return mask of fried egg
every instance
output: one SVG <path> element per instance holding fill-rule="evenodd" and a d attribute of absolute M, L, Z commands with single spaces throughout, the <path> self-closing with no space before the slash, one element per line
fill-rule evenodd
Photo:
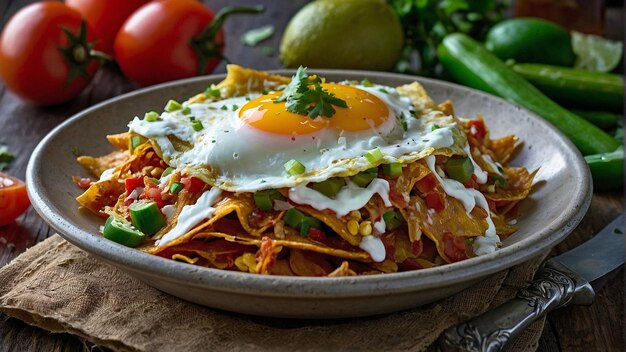
<path fill-rule="evenodd" d="M 406 164 L 428 155 L 438 148 L 453 146 L 455 125 L 452 117 L 445 117 L 441 111 L 431 111 L 417 117 L 410 97 L 402 96 L 395 88 L 378 85 L 360 85 L 348 82 L 336 84 L 324 83 L 322 87 L 347 103 L 347 108 L 335 107 L 336 113 L 331 117 L 312 118 L 287 111 L 284 103 L 275 101 L 283 92 L 258 93 L 199 103 L 183 103 L 183 109 L 171 112 L 163 112 L 157 120 L 152 122 L 136 117 L 129 124 L 130 130 L 155 141 L 161 155 L 168 164 L 187 174 L 192 174 L 221 189 L 234 192 L 252 192 L 263 189 L 292 187 L 339 176 L 350 176 L 383 163 L 396 162 Z M 305 172 L 291 176 L 283 165 L 291 160 L 296 160 L 305 166 Z M 374 161 L 366 155 L 374 149 L 381 150 L 383 157 Z"/>

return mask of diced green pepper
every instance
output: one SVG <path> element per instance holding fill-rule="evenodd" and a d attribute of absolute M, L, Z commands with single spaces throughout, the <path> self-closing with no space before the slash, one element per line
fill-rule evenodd
<path fill-rule="evenodd" d="M 261 210 L 265 211 L 269 211 L 273 210 L 273 206 L 274 200 L 285 200 L 281 193 L 274 189 L 270 189 L 268 190 L 261 190 L 254 193 L 254 199 L 256 207 Z"/>
<path fill-rule="evenodd" d="M 379 148 L 376 148 L 366 152 L 364 155 L 368 160 L 370 163 L 374 163 L 378 161 L 383 158 L 383 154 L 380 150 Z"/>
<path fill-rule="evenodd" d="M 305 216 L 303 213 L 293 207 L 286 212 L 284 219 L 285 223 L 286 224 L 290 227 L 295 228 L 299 228 L 299 227 L 302 222 L 302 220 Z"/>
<path fill-rule="evenodd" d="M 399 176 L 402 172 L 402 165 L 399 163 L 393 163 L 389 164 L 384 164 L 383 167 L 383 173 L 388 176 L 393 177 Z"/>
<path fill-rule="evenodd" d="M 385 223 L 387 231 L 388 230 L 392 230 L 398 227 L 404 223 L 405 222 L 403 217 L 397 212 L 392 210 L 384 213 L 382 217 Z"/>
<path fill-rule="evenodd" d="M 372 180 L 377 177 L 377 168 L 372 168 L 357 174 L 351 177 L 352 182 L 356 184 L 357 186 L 362 187 L 367 187 Z"/>
<path fill-rule="evenodd" d="M 138 135 L 134 135 L 130 137 L 130 151 L 131 153 L 139 146 L 147 141 L 147 139 L 142 136 Z"/>
<path fill-rule="evenodd" d="M 287 212 L 284 217 L 285 223 L 290 227 L 300 231 L 300 235 L 304 236 L 308 235 L 308 232 L 311 227 L 316 228 L 322 228 L 322 222 L 314 217 L 303 215 L 305 214 L 294 208 L 290 208 Z"/>
<path fill-rule="evenodd" d="M 311 187 L 312 188 L 328 197 L 334 197 L 341 189 L 345 184 L 344 178 L 339 177 L 331 178 L 321 182 L 312 184 Z"/>
<path fill-rule="evenodd" d="M 165 177 L 171 174 L 172 174 L 172 173 L 175 169 L 171 167 L 167 167 L 163 172 L 161 175 L 161 177 Z"/>
<path fill-rule="evenodd" d="M 158 113 L 154 111 L 150 111 L 150 112 L 145 113 L 144 118 L 145 121 L 152 122 L 157 121 L 159 117 L 159 115 Z"/>
<path fill-rule="evenodd" d="M 450 178 L 460 182 L 461 183 L 465 183 L 469 181 L 474 171 L 474 167 L 469 157 L 458 159 L 449 159 L 445 164 L 446 173 Z"/>
<path fill-rule="evenodd" d="M 156 202 L 137 202 L 130 205 L 129 209 L 132 222 L 133 225 L 147 235 L 153 235 L 166 225 L 166 220 L 164 216 L 158 208 Z"/>
<path fill-rule="evenodd" d="M 170 186 L 169 190 L 171 194 L 178 194 L 184 187 L 184 185 L 180 183 L 176 182 L 178 183 L 174 183 Z"/>
<path fill-rule="evenodd" d="M 167 103 L 164 109 L 167 112 L 171 112 L 176 111 L 182 109 L 182 105 L 178 102 L 170 99 Z"/>
<path fill-rule="evenodd" d="M 206 89 L 204 93 L 207 98 L 211 97 L 214 98 L 220 98 L 221 96 L 221 92 L 219 88 L 216 87 L 218 86 L 212 85 Z"/>
<path fill-rule="evenodd" d="M 108 239 L 128 247 L 135 247 L 143 242 L 145 238 L 145 234 L 138 230 L 129 223 L 122 219 L 114 216 L 110 216 L 105 223 L 103 231 L 103 236 Z"/>
<path fill-rule="evenodd" d="M 193 119 L 195 120 L 192 120 L 192 127 L 194 130 L 195 131 L 199 131 L 203 129 L 204 127 L 201 121 L 197 120 Z"/>
<path fill-rule="evenodd" d="M 296 175 L 304 173 L 306 168 L 303 164 L 298 161 L 294 159 L 293 159 L 284 164 L 285 171 L 286 170 L 289 175 Z"/>

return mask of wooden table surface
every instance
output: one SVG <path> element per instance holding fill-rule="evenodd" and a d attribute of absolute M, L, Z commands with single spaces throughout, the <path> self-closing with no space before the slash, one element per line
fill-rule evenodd
<path fill-rule="evenodd" d="M 0 84 L 0 143 L 7 144 L 16 158 L 6 173 L 23 179 L 30 155 L 37 144 L 49 131 L 72 115 L 94 104 L 137 88 L 123 77 L 115 66 L 108 65 L 99 71 L 93 82 L 77 99 L 59 106 L 40 108 L 19 99 Z M 626 334 L 624 326 L 624 273 L 623 269 L 608 275 L 594 283 L 597 293 L 595 304 L 586 307 L 572 306 L 550 313 L 541 340 L 540 351 L 622 351 Z M 269 56 L 262 53 L 261 46 L 273 46 L 277 51 L 281 33 L 288 20 L 305 1 L 269 1 L 253 0 L 239 1 L 213 0 L 204 2 L 216 10 L 228 3 L 253 5 L 264 2 L 268 8 L 263 15 L 233 18 L 226 23 L 227 43 L 226 56 L 236 63 L 258 69 L 274 69 L 282 67 L 277 55 Z M 65 334 L 53 334 L 27 325 L 17 320 L 0 315 L 0 351 L 77 351 L 89 349 L 89 345 L 72 336 Z M 30 247 L 53 234 L 53 230 L 31 209 L 15 223 L 0 228 L 0 266 L 4 265 Z M 586 240 L 623 211 L 624 198 L 621 191 L 606 193 L 595 192 L 589 211 L 577 229 L 562 243 L 552 251 L 558 254 Z M 270 23 L 276 25 L 277 35 L 257 47 L 244 47 L 239 42 L 239 37 L 246 30 Z M 32 0 L 2 0 L 0 4 L 0 29 L 4 26 L 9 17 Z M 607 18 L 611 35 L 623 38 L 623 11 L 615 8 Z M 222 64 L 215 72 L 225 72 Z"/>

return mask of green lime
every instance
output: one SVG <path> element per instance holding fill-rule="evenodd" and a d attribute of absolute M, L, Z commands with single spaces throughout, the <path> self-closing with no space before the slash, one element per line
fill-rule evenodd
<path fill-rule="evenodd" d="M 485 46 L 502 60 L 512 59 L 520 63 L 538 63 L 562 66 L 572 66 L 576 58 L 571 46 L 571 37 L 567 30 L 549 21 L 535 18 L 515 18 L 502 21 L 491 28 L 486 37 Z"/>
<path fill-rule="evenodd" d="M 623 51 L 623 43 L 619 41 L 612 41 L 598 36 L 585 34 L 573 31 L 572 34 L 572 46 L 574 51 L 577 56 L 574 66 L 581 69 L 600 72 L 610 72 L 618 66 L 621 60 Z"/>
<path fill-rule="evenodd" d="M 284 32 L 280 47 L 280 58 L 287 67 L 303 66 L 321 68 L 339 68 L 381 70 L 391 70 L 400 56 L 404 43 L 403 31 L 398 17 L 384 0 L 317 0 L 306 5 L 291 19 Z"/>

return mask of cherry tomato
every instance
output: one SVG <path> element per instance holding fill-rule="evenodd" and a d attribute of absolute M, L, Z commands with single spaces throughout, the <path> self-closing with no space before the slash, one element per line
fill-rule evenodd
<path fill-rule="evenodd" d="M 78 12 L 61 3 L 55 2 L 38 2 L 23 8 L 10 19 L 0 37 L 0 78 L 4 81 L 7 88 L 23 98 L 42 105 L 48 105 L 64 102 L 76 96 L 83 90 L 95 73 L 99 66 L 91 50 L 91 45 L 87 42 L 92 40 L 91 31 Z"/>
<path fill-rule="evenodd" d="M 30 204 L 26 189 L 26 185 L 20 180 L 7 175 L 3 173 L 0 173 L 0 226 L 8 225 L 14 221 L 19 216 L 26 211 Z"/>
<path fill-rule="evenodd" d="M 149 3 L 140 8 L 129 17 L 117 34 L 114 45 L 115 56 L 122 71 L 130 79 L 144 86 L 198 75 L 211 73 L 220 62 L 224 46 L 224 36 L 221 26 L 228 15 L 236 13 L 259 13 L 261 8 L 243 8 L 225 7 L 217 16 L 208 8 L 195 0 L 164 0 Z"/>
<path fill-rule="evenodd" d="M 113 44 L 117 33 L 127 18 L 136 10 L 151 0 L 108 0 L 104 1 L 100 0 L 65 0 L 65 3 L 70 7 L 81 13 L 94 30 L 94 36 L 101 45 L 101 51 L 109 55 L 113 55 Z"/>

